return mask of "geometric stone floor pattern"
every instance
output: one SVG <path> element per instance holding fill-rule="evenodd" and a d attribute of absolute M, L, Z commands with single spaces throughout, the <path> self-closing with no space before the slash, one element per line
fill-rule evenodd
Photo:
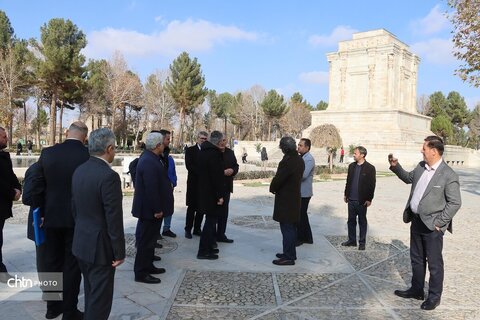
<path fill-rule="evenodd" d="M 444 252 L 445 264 L 449 271 L 446 275 L 441 307 L 433 311 L 425 312 L 419 308 L 421 301 L 396 297 L 392 292 L 396 289 L 407 288 L 410 282 L 411 272 L 407 239 L 399 240 L 368 238 L 367 250 L 359 251 L 354 247 L 343 247 L 339 244 L 344 240 L 344 236 L 325 236 L 331 245 L 343 255 L 355 271 L 351 273 L 332 273 L 324 274 L 229 272 L 187 270 L 181 278 L 173 294 L 174 298 L 167 317 L 168 320 L 203 319 L 255 319 L 267 320 L 336 319 L 480 319 L 480 311 L 477 300 L 478 294 L 473 288 L 478 288 L 478 285 L 468 287 L 469 282 L 478 284 L 480 274 L 474 274 L 468 267 L 476 256 L 476 252 L 459 256 L 454 247 L 450 248 L 454 253 L 451 260 L 448 247 Z"/>

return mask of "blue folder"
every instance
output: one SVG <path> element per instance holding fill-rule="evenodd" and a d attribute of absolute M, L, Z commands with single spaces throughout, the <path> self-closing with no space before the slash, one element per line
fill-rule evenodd
<path fill-rule="evenodd" d="M 33 220 L 34 232 L 35 242 L 36 246 L 40 246 L 45 240 L 45 230 L 41 227 L 40 226 L 42 223 L 40 208 L 35 208 L 33 212 Z"/>

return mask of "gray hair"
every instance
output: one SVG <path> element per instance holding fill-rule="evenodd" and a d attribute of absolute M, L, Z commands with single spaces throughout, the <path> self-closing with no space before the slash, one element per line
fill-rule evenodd
<path fill-rule="evenodd" d="M 164 135 L 163 135 L 159 132 L 150 132 L 147 136 L 145 143 L 145 146 L 147 150 L 154 150 L 157 146 L 158 144 L 162 144 L 164 139 Z"/>
<path fill-rule="evenodd" d="M 114 133 L 108 128 L 101 128 L 91 132 L 89 138 L 88 145 L 89 153 L 92 155 L 101 155 L 105 154 L 106 149 L 111 145 L 111 146 L 115 147 L 115 143 L 116 139 Z"/>
<path fill-rule="evenodd" d="M 287 137 L 282 137 L 279 144 L 279 148 L 281 149 L 284 154 L 286 154 L 292 151 L 296 151 L 296 142 L 292 137 L 286 136 Z"/>
<path fill-rule="evenodd" d="M 208 133 L 205 131 L 199 131 L 197 135 L 197 138 L 201 136 L 203 136 L 208 137 Z"/>
<path fill-rule="evenodd" d="M 359 153 L 364 155 L 364 159 L 367 155 L 367 149 L 365 147 L 361 146 L 358 146 L 354 149 L 356 149 L 360 152 Z"/>
<path fill-rule="evenodd" d="M 209 142 L 217 146 L 223 139 L 223 133 L 219 131 L 212 131 L 210 135 Z"/>

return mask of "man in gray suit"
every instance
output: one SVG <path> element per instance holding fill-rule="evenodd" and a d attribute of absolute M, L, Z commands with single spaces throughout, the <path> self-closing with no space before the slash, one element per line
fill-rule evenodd
<path fill-rule="evenodd" d="M 301 182 L 301 202 L 300 219 L 297 225 L 297 237 L 296 246 L 300 246 L 304 243 L 313 244 L 313 238 L 307 212 L 310 199 L 313 195 L 312 185 L 315 166 L 315 161 L 310 152 L 311 144 L 310 139 L 302 138 L 298 144 L 297 150 L 304 162 L 305 166 Z"/>
<path fill-rule="evenodd" d="M 72 180 L 72 206 L 75 223 L 72 252 L 77 259 L 84 279 L 85 307 L 84 320 L 95 320 L 108 319 L 111 310 L 114 284 L 115 268 L 122 264 L 125 258 L 125 243 L 123 223 L 122 196 L 121 184 L 119 175 L 109 167 L 115 156 L 115 137 L 112 131 L 106 127 L 91 132 L 89 139 L 89 145 L 90 159 L 75 170 Z"/>
<path fill-rule="evenodd" d="M 444 268 L 442 253 L 444 232 L 448 229 L 451 233 L 451 225 L 452 219 L 461 206 L 461 199 L 458 175 L 442 160 L 444 145 L 442 139 L 436 136 L 428 136 L 425 140 L 421 151 L 423 155 L 424 160 L 420 162 L 414 170 L 410 172 L 404 170 L 393 155 L 389 155 L 390 170 L 394 172 L 401 180 L 408 184 L 412 184 L 410 195 L 402 217 L 405 223 L 411 222 L 410 233 L 410 255 L 413 275 L 410 288 L 406 290 L 395 290 L 395 295 L 405 298 L 424 299 L 424 286 L 427 261 L 430 274 L 428 298 L 421 305 L 421 309 L 433 311 L 440 303 L 443 288 Z"/>

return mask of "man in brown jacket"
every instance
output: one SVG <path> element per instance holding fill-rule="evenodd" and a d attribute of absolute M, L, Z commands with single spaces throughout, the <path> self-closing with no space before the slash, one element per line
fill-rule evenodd
<path fill-rule="evenodd" d="M 279 221 L 283 239 L 283 253 L 277 253 L 277 259 L 273 260 L 273 264 L 282 266 L 287 265 L 294 265 L 296 258 L 296 250 L 295 245 L 297 236 L 296 233 L 296 225 L 300 219 L 301 197 L 300 193 L 302 176 L 304 171 L 304 162 L 298 154 L 296 150 L 296 141 L 291 137 L 283 137 L 280 141 L 279 147 L 285 155 L 279 164 L 276 174 L 271 183 L 270 190 L 275 196 L 273 219 Z"/>

